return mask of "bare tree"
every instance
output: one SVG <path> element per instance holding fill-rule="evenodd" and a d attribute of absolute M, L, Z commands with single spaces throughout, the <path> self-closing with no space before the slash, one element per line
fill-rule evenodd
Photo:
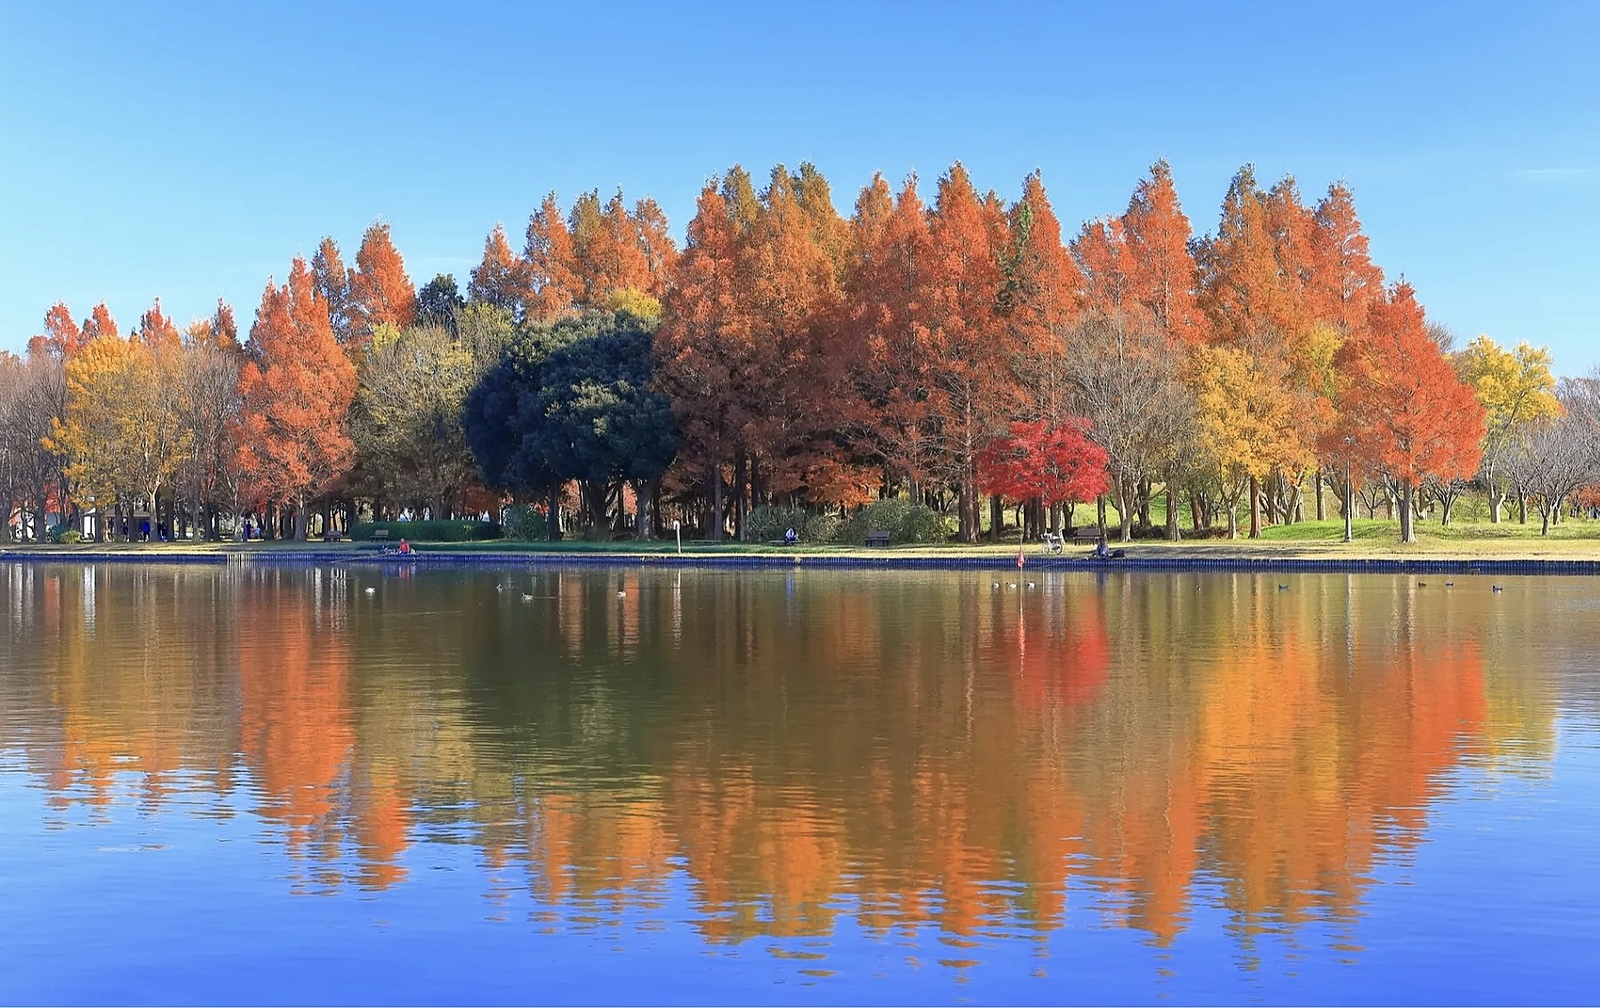
<path fill-rule="evenodd" d="M 7 507 L 7 523 L 15 513 L 19 538 L 42 539 L 46 531 L 45 522 L 52 491 L 63 506 L 65 495 L 61 482 L 62 460 L 42 443 L 64 407 L 65 386 L 61 361 L 46 354 L 30 354 L 25 360 L 6 353 L 0 361 L 0 472 L 0 484 Z"/>
<path fill-rule="evenodd" d="M 235 342 L 193 337 L 184 349 L 180 374 L 182 413 L 181 423 L 188 431 L 187 449 L 174 483 L 189 497 L 195 523 L 204 538 L 220 538 L 222 513 L 236 520 L 241 504 L 242 481 L 233 434 L 244 402 L 238 384 L 243 355 Z"/>
<path fill-rule="evenodd" d="M 1092 316 L 1079 325 L 1067 340 L 1072 352 L 1066 365 L 1075 410 L 1090 421 L 1090 436 L 1107 451 L 1120 519 L 1120 540 L 1131 540 L 1133 505 L 1138 486 L 1143 480 L 1169 478 L 1177 468 L 1195 415 L 1192 395 L 1180 376 L 1180 354 L 1169 338 L 1152 328 L 1123 317 Z"/>
<path fill-rule="evenodd" d="M 1567 386 L 1564 382 L 1563 416 L 1525 431 L 1512 445 L 1506 460 L 1506 473 L 1524 496 L 1533 502 L 1541 517 L 1541 534 L 1546 535 L 1568 497 L 1600 476 L 1600 397 L 1591 386 Z"/>

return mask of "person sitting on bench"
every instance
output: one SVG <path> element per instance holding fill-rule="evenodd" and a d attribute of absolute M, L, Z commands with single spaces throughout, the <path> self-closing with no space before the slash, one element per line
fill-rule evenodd
<path fill-rule="evenodd" d="M 784 537 L 784 541 L 786 545 L 794 545 L 798 540 L 798 536 L 796 530 L 791 527 L 786 530 Z"/>

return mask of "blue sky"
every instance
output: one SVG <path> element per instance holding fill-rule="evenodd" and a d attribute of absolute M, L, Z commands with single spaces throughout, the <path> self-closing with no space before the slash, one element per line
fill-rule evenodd
<path fill-rule="evenodd" d="M 841 211 L 876 169 L 897 180 L 913 169 L 929 182 L 958 158 L 982 185 L 1014 198 L 1024 174 L 1038 167 L 1066 223 L 1120 210 L 1145 167 L 1165 156 L 1197 232 L 1212 229 L 1228 178 L 1247 160 L 1265 181 L 1293 172 L 1309 196 L 1339 177 L 1351 184 L 1378 262 L 1415 283 L 1432 316 L 1458 333 L 1551 345 L 1561 373 L 1582 374 L 1600 360 L 1600 3 L 1192 3 L 676 5 L 388 4 L 332 10 L 319 3 L 223 5 L 0 3 L 0 348 L 20 348 L 58 298 L 80 317 L 103 298 L 126 328 L 155 295 L 180 322 L 206 314 L 221 295 L 249 322 L 266 280 L 331 233 L 349 255 L 371 221 L 387 220 L 415 280 L 450 271 L 463 281 L 496 220 L 518 237 L 540 196 L 553 188 L 566 200 L 588 188 L 656 196 L 680 235 L 703 179 L 737 161 L 761 177 L 773 163 L 815 162 L 832 182 Z"/>

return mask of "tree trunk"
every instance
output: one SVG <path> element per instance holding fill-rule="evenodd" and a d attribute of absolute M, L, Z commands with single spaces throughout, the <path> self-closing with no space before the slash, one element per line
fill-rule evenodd
<path fill-rule="evenodd" d="M 1526 492 L 1520 489 L 1517 492 L 1517 499 L 1519 511 L 1519 523 L 1525 525 L 1528 523 L 1527 498 Z"/>
<path fill-rule="evenodd" d="M 1248 484 L 1249 500 L 1249 537 L 1253 539 L 1261 537 L 1261 526 L 1260 490 L 1258 478 L 1254 475 L 1250 475 Z"/>
<path fill-rule="evenodd" d="M 712 464 L 707 474 L 708 492 L 708 508 L 706 528 L 707 538 L 720 542 L 723 537 L 723 482 L 719 464 Z"/>
<path fill-rule="evenodd" d="M 1097 507 L 1097 521 L 1099 533 L 1101 538 L 1106 538 L 1106 499 L 1104 494 L 1099 494 L 1096 501 Z"/>
<path fill-rule="evenodd" d="M 1128 481 L 1119 474 L 1115 481 L 1117 494 L 1117 502 L 1119 513 L 1119 541 L 1126 543 L 1132 541 L 1132 523 L 1133 517 L 1129 491 Z"/>
<path fill-rule="evenodd" d="M 957 504 L 958 518 L 958 541 L 965 543 L 975 542 L 977 538 L 976 494 L 970 480 L 963 478 L 958 490 Z"/>
<path fill-rule="evenodd" d="M 560 541 L 562 536 L 560 513 L 561 483 L 553 483 L 548 490 L 547 499 L 547 537 L 549 541 Z"/>
<path fill-rule="evenodd" d="M 1179 506 L 1176 494 L 1176 487 L 1177 481 L 1173 474 L 1169 473 L 1165 482 L 1166 518 L 1166 538 L 1170 541 L 1180 541 L 1181 533 L 1179 517 Z"/>
<path fill-rule="evenodd" d="M 745 540 L 746 512 L 746 489 L 747 457 L 741 449 L 736 461 L 734 477 L 735 503 L 735 538 L 741 541 Z"/>
<path fill-rule="evenodd" d="M 1004 513 L 1004 503 L 1000 495 L 990 495 L 990 538 L 992 542 L 998 543 L 1002 541 L 1002 532 L 1005 518 Z"/>
<path fill-rule="evenodd" d="M 306 502 L 302 501 L 297 504 L 294 513 L 294 537 L 296 541 L 305 542 L 308 537 L 309 509 Z"/>
<path fill-rule="evenodd" d="M 1326 511 L 1323 493 L 1324 485 L 1324 475 L 1321 469 L 1317 469 L 1314 476 L 1314 484 L 1316 496 L 1315 505 L 1315 514 L 1317 522 L 1326 521 Z"/>
<path fill-rule="evenodd" d="M 648 538 L 650 525 L 649 514 L 649 508 L 651 501 L 649 490 L 649 481 L 633 480 L 631 484 L 635 497 L 634 539 L 641 540 Z"/>
<path fill-rule="evenodd" d="M 1500 524 L 1502 519 L 1502 509 L 1505 495 L 1497 477 L 1492 470 L 1486 474 L 1489 493 L 1490 519 L 1492 524 Z"/>
<path fill-rule="evenodd" d="M 1401 482 L 1400 521 L 1400 539 L 1402 543 L 1414 543 L 1416 539 L 1414 520 L 1414 488 L 1410 480 Z"/>

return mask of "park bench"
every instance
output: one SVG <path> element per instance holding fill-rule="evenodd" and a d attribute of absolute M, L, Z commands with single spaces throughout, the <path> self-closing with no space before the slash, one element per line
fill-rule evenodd
<path fill-rule="evenodd" d="M 869 531 L 865 539 L 865 545 L 868 547 L 888 547 L 890 544 L 890 532 L 885 530 Z"/>
<path fill-rule="evenodd" d="M 1085 526 L 1072 529 L 1072 535 L 1074 543 L 1085 542 L 1097 542 L 1101 538 L 1102 534 L 1098 527 Z"/>
<path fill-rule="evenodd" d="M 1061 553 L 1064 546 L 1064 540 L 1062 536 L 1049 532 L 1044 532 L 1041 536 L 1042 547 L 1044 552 L 1049 553 Z"/>
<path fill-rule="evenodd" d="M 375 540 L 381 539 L 386 540 L 390 538 L 390 529 L 377 529 L 372 532 L 371 538 Z"/>

